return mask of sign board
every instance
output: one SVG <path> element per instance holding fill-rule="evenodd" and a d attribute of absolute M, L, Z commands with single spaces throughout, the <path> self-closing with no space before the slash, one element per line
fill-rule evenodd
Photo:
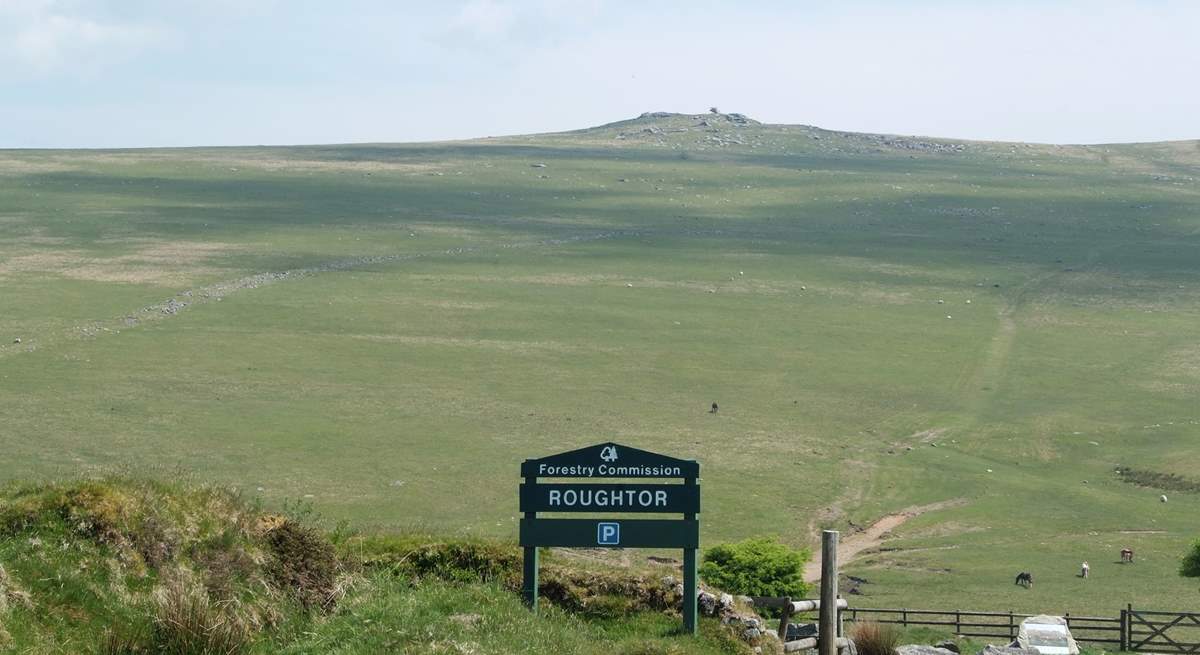
<path fill-rule="evenodd" d="M 698 463 L 609 442 L 523 462 L 520 470 L 525 482 L 520 485 L 520 544 L 524 550 L 524 593 L 528 604 L 536 611 L 538 590 L 538 547 L 681 548 L 684 552 L 684 588 L 683 611 L 685 628 L 692 633 L 696 633 L 696 554 L 699 544 L 700 491 L 697 482 L 699 471 Z M 682 519 L 643 518 L 538 518 L 538 512 L 606 514 L 619 513 L 683 514 Z M 602 482 L 613 478 L 651 480 L 656 482 L 623 483 Z M 569 482 L 538 482 L 544 478 L 573 480 Z"/>
<path fill-rule="evenodd" d="M 531 545 L 561 547 L 601 547 L 608 546 L 626 548 L 698 548 L 698 520 L 647 520 L 641 519 L 619 520 L 607 518 L 603 519 L 549 519 L 521 520 L 520 541 L 522 545 Z M 598 526 L 617 526 L 622 540 L 602 539 Z"/>
<path fill-rule="evenodd" d="M 521 467 L 521 476 L 526 477 L 583 478 L 697 478 L 699 474 L 699 464 L 691 460 L 683 460 L 609 442 L 537 459 L 525 460 Z"/>
<path fill-rule="evenodd" d="M 1022 648 L 1035 648 L 1044 655 L 1078 655 L 1079 649 L 1069 629 L 1066 619 L 1058 616 L 1040 615 L 1025 619 L 1020 625 L 1017 642 Z"/>
<path fill-rule="evenodd" d="M 699 513 L 699 487 L 679 484 L 566 484 L 522 484 L 520 488 L 520 511 L 525 512 L 579 512 L 598 513 L 605 512 L 666 513 Z"/>

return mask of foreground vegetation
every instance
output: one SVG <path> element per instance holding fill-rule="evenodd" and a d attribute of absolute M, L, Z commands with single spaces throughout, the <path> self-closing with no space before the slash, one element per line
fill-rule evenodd
<path fill-rule="evenodd" d="M 1173 610 L 1197 597 L 1194 582 L 1177 576 L 1179 558 L 1200 520 L 1200 411 L 1200 149 L 1195 142 L 1098 146 L 977 143 L 840 133 L 801 126 L 759 125 L 726 116 L 650 116 L 579 132 L 440 144 L 117 151 L 6 151 L 0 161 L 0 479 L 55 478 L 87 471 L 192 472 L 275 508 L 296 499 L 360 528 L 514 539 L 519 461 L 609 439 L 702 462 L 704 545 L 766 535 L 811 548 L 822 526 L 853 533 L 884 515 L 939 502 L 847 566 L 862 580 L 856 604 L 1112 614 L 1125 603 Z M 1039 583 L 1029 591 L 1011 584 L 1017 571 L 1032 570 Z M 1116 563 L 1124 545 L 1137 551 L 1135 565 Z M 1089 580 L 1075 577 L 1083 559 L 1093 564 Z"/>
<path fill-rule="evenodd" d="M 580 653 L 745 653 L 749 647 L 714 619 L 703 619 L 700 639 L 679 635 L 678 595 L 658 578 L 548 563 L 542 587 L 548 601 L 540 616 L 533 616 L 519 600 L 519 550 L 499 542 L 327 533 L 290 516 L 266 513 L 225 490 L 124 479 L 101 479 L 70 483 L 10 487 L 0 494 L 0 652 L 195 655 L 253 653 Z"/>

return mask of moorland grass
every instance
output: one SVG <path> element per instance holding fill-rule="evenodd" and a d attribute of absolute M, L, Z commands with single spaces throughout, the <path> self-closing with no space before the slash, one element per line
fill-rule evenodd
<path fill-rule="evenodd" d="M 762 535 L 810 548 L 820 527 L 854 529 L 906 507 L 962 500 L 901 525 L 890 542 L 846 567 L 867 580 L 857 604 L 1113 613 L 1125 604 L 1172 609 L 1197 596 L 1175 573 L 1200 516 L 1200 496 L 1127 485 L 1112 473 L 1116 467 L 1187 479 L 1199 468 L 1200 392 L 1200 152 L 1195 143 L 1071 146 L 971 142 L 949 151 L 930 139 L 888 140 L 797 126 L 709 126 L 682 115 L 560 134 L 439 144 L 113 151 L 6 151 L 0 174 L 0 478 L 57 478 L 85 471 L 185 469 L 274 507 L 294 498 L 355 526 L 513 539 L 517 529 L 517 466 L 522 460 L 609 439 L 702 462 L 704 545 Z M 250 286 L 213 291 L 213 286 L 267 272 L 284 274 Z M 1033 570 L 1039 585 L 1028 592 L 1010 584 L 1016 571 Z M 1115 564 L 1124 545 L 1139 553 L 1133 566 Z M 1094 562 L 1090 580 L 1073 578 L 1084 559 Z M 188 306 L 163 312 L 168 298 Z"/>

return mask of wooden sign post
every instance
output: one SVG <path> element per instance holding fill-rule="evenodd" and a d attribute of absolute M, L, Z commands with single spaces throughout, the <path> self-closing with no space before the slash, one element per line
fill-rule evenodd
<path fill-rule="evenodd" d="M 520 485 L 520 544 L 523 548 L 523 593 L 527 604 L 536 612 L 538 600 L 538 547 L 661 548 L 683 548 L 683 615 L 685 631 L 695 634 L 697 629 L 697 588 L 696 555 L 699 544 L 700 493 L 698 484 L 699 466 L 696 461 L 678 459 L 609 442 L 542 458 L 525 460 L 520 468 L 524 483 Z M 683 519 L 642 519 L 608 518 L 599 519 L 539 518 L 538 512 L 603 514 L 622 513 L 683 514 Z M 681 480 L 673 484 L 662 483 L 632 484 L 589 481 L 614 478 L 669 480 Z M 539 478 L 586 479 L 590 482 L 538 483 Z"/>

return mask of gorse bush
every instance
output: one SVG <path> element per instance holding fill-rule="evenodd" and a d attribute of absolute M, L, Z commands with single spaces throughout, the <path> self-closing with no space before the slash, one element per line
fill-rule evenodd
<path fill-rule="evenodd" d="M 1200 481 L 1187 478 L 1174 474 L 1148 470 L 1138 470 L 1126 467 L 1117 467 L 1116 474 L 1125 482 L 1139 486 L 1169 491 L 1200 493 Z"/>
<path fill-rule="evenodd" d="M 708 584 L 732 593 L 756 596 L 783 596 L 802 597 L 808 592 L 808 586 L 803 580 L 803 567 L 810 558 L 810 552 L 806 549 L 795 549 L 769 538 L 754 538 L 735 543 L 718 545 L 705 551 L 699 574 Z"/>
<path fill-rule="evenodd" d="M 1180 575 L 1187 577 L 1200 577 L 1200 538 L 1191 544 L 1190 548 L 1181 561 L 1180 570 Z"/>
<path fill-rule="evenodd" d="M 896 649 L 900 639 L 900 631 L 892 625 L 882 624 L 872 621 L 862 621 L 854 624 L 850 631 L 850 636 L 855 645 L 858 655 L 896 655 Z"/>
<path fill-rule="evenodd" d="M 324 536 L 314 529 L 287 519 L 266 533 L 265 539 L 273 555 L 268 570 L 275 583 L 281 588 L 288 590 L 304 607 L 328 609 L 336 602 L 335 590 L 340 566 L 333 546 Z"/>

